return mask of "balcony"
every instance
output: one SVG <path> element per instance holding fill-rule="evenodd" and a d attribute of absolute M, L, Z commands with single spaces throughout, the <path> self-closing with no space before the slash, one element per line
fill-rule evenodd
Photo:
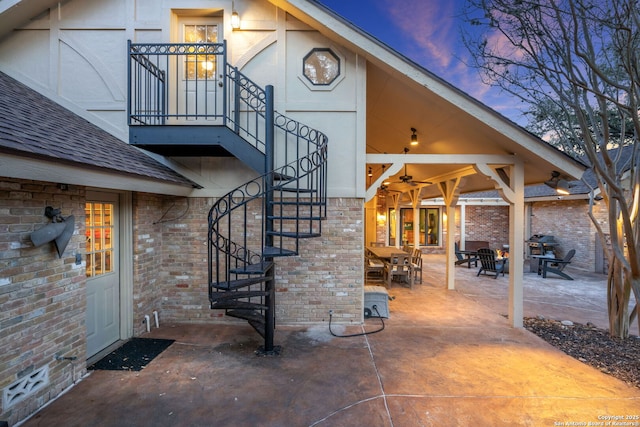
<path fill-rule="evenodd" d="M 133 145 L 166 156 L 234 156 L 258 172 L 265 173 L 264 157 L 266 134 L 266 92 L 227 63 L 226 56 L 226 43 L 202 43 L 144 44 L 128 42 L 128 85 L 129 100 L 128 107 L 129 142 Z"/>

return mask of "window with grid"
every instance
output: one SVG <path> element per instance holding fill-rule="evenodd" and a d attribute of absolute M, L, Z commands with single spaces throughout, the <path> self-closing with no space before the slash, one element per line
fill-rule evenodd
<path fill-rule="evenodd" d="M 113 272 L 113 262 L 114 250 L 113 246 L 114 226 L 114 205 L 110 203 L 91 202 L 85 204 L 86 226 L 86 277 L 93 277 Z"/>
<path fill-rule="evenodd" d="M 214 79 L 217 66 L 217 56 L 205 54 L 195 54 L 191 55 L 187 55 L 185 62 L 185 75 L 187 80 L 195 80 Z M 184 43 L 218 43 L 218 25 L 211 25 L 195 24 L 193 25 L 184 25 Z"/>

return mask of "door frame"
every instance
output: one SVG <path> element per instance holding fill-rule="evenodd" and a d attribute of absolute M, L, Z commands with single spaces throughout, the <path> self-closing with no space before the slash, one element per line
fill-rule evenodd
<path fill-rule="evenodd" d="M 133 252 L 133 201 L 131 192 L 118 192 L 99 189 L 87 189 L 85 195 L 85 201 L 91 201 L 96 200 L 109 201 L 108 199 L 117 202 L 117 206 L 119 239 L 114 244 L 118 245 L 119 283 L 119 302 L 120 308 L 119 312 L 120 322 L 119 339 L 120 341 L 133 337 L 133 331 Z M 106 350 L 110 350 L 112 346 L 110 346 L 90 358 L 94 359 L 99 355 L 103 355 Z"/>

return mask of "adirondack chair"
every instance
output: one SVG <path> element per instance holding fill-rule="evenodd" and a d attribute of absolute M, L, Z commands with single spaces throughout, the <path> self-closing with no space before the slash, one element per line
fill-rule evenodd
<path fill-rule="evenodd" d="M 478 276 L 482 273 L 486 274 L 488 273 L 495 274 L 493 279 L 496 279 L 501 272 L 504 277 L 504 267 L 507 260 L 504 258 L 500 259 L 496 259 L 496 252 L 489 248 L 479 248 L 478 251 L 478 258 L 481 264 L 481 267 L 476 275 Z"/>
<path fill-rule="evenodd" d="M 477 266 L 478 259 L 476 251 L 461 251 L 458 243 L 455 243 L 455 255 L 457 259 L 455 262 L 455 265 L 467 264 L 467 268 L 471 268 L 471 263 L 474 263 L 474 267 L 478 267 Z"/>
<path fill-rule="evenodd" d="M 567 253 L 563 259 L 543 258 L 540 259 L 541 263 L 542 263 L 541 268 L 543 278 L 547 278 L 547 273 L 553 273 L 558 275 L 568 280 L 574 280 L 569 275 L 563 272 L 564 268 L 569 264 L 574 256 L 576 251 L 573 249 Z"/>

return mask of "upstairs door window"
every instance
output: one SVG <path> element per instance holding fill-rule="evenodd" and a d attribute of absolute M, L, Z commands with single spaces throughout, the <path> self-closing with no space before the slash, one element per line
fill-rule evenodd
<path fill-rule="evenodd" d="M 196 53 L 192 55 L 187 55 L 185 62 L 185 78 L 188 80 L 194 80 L 215 79 L 216 71 L 218 68 L 218 59 L 217 55 L 201 54 Z M 183 30 L 183 39 L 184 43 L 218 43 L 218 24 L 185 24 Z"/>

